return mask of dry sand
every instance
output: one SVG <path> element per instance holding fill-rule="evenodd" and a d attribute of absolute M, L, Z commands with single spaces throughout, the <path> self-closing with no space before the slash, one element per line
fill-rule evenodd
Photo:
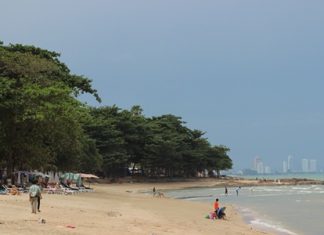
<path fill-rule="evenodd" d="M 43 198 L 41 202 L 41 213 L 36 214 L 32 214 L 27 194 L 19 196 L 0 195 L 0 235 L 6 235 L 17 234 L 22 235 L 35 234 L 92 234 L 99 235 L 114 234 L 119 235 L 128 234 L 137 235 L 187 234 L 200 234 L 205 235 L 212 234 L 255 235 L 267 233 L 254 230 L 244 223 L 233 207 L 229 205 L 222 205 L 227 207 L 227 220 L 212 220 L 204 218 L 212 209 L 212 204 L 183 201 L 167 198 L 153 198 L 152 195 L 137 193 L 142 190 L 152 191 L 153 184 L 144 183 L 138 184 L 125 183 L 122 184 L 98 184 L 94 186 L 96 192 L 81 193 L 74 195 L 57 195 L 43 194 Z M 168 183 L 154 184 L 155 188 L 162 189 L 179 188 L 193 186 L 209 186 L 214 183 L 209 182 Z M 46 223 L 39 223 L 39 219 L 44 219 Z M 76 228 L 69 228 L 70 225 Z"/>

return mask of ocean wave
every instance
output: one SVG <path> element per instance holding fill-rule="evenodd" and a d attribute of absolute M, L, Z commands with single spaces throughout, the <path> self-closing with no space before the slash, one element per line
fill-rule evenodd
<path fill-rule="evenodd" d="M 275 197 L 279 196 L 277 197 L 285 195 L 290 195 L 290 194 L 273 194 L 267 193 L 269 194 L 263 194 L 249 195 L 248 197 L 252 198 L 257 197 L 272 197 L 277 196 Z M 291 194 L 291 196 L 292 195 L 294 194 Z"/>
<path fill-rule="evenodd" d="M 251 224 L 255 226 L 262 227 L 268 229 L 277 231 L 281 233 L 283 233 L 289 235 L 297 235 L 297 234 L 291 231 L 281 227 L 280 226 L 268 223 L 259 219 L 255 219 L 255 220 L 250 221 Z"/>
<path fill-rule="evenodd" d="M 279 188 L 274 188 L 268 187 L 270 188 L 260 188 L 262 189 L 258 191 L 260 191 L 263 192 L 261 191 L 268 192 L 278 192 L 287 191 Z"/>
<path fill-rule="evenodd" d="M 204 198 L 209 198 L 213 196 L 214 195 L 196 195 L 198 196 L 194 195 L 196 196 L 189 196 L 175 197 L 175 199 L 179 199 L 183 200 L 181 199 L 188 200 L 192 200 Z"/>
<path fill-rule="evenodd" d="M 315 192 L 311 191 L 308 191 L 303 190 L 296 192 L 299 194 L 311 194 Z"/>
<path fill-rule="evenodd" d="M 292 187 L 293 190 L 306 190 L 310 189 L 310 187 Z"/>
<path fill-rule="evenodd" d="M 323 190 L 323 188 L 317 187 L 316 187 L 312 190 Z"/>

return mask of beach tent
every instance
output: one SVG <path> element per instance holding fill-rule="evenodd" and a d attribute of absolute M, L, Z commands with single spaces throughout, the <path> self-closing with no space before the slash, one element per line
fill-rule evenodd
<path fill-rule="evenodd" d="M 76 185 L 80 185 L 81 183 L 81 178 L 80 174 L 76 173 L 65 173 L 60 176 L 60 181 L 65 181 L 63 182 L 69 181 L 76 184 Z"/>
<path fill-rule="evenodd" d="M 51 177 L 47 174 L 45 174 L 41 172 L 33 172 L 32 175 L 33 173 L 36 177 L 49 178 Z"/>
<path fill-rule="evenodd" d="M 51 171 L 52 172 L 47 172 L 47 173 L 49 176 L 49 181 L 52 182 L 59 182 L 60 178 L 58 177 L 64 173 L 59 172 L 55 172 Z"/>
<path fill-rule="evenodd" d="M 35 172 L 25 171 L 16 171 L 15 173 L 16 181 L 17 185 L 25 185 L 31 183 L 32 183 L 33 180 L 40 176 L 40 177 L 44 178 L 43 179 L 51 177 L 48 175 L 40 172 L 34 171 Z"/>
<path fill-rule="evenodd" d="M 16 175 L 17 179 L 16 183 L 19 185 L 21 185 L 29 183 L 30 175 L 34 175 L 33 174 L 32 172 L 24 171 L 19 171 L 15 172 L 15 177 Z"/>

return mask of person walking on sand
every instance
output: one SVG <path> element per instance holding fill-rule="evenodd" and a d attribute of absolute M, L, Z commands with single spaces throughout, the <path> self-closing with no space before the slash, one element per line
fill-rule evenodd
<path fill-rule="evenodd" d="M 38 195 L 37 196 L 37 211 L 40 212 L 41 212 L 40 209 L 40 202 L 42 198 L 42 197 L 41 193 Z M 42 190 L 42 184 L 43 178 L 41 177 L 39 177 L 37 181 L 37 184 L 40 190 L 40 193 Z"/>
<path fill-rule="evenodd" d="M 153 196 L 154 198 L 156 194 L 156 190 L 154 186 L 153 188 Z"/>
<path fill-rule="evenodd" d="M 38 196 L 41 196 L 41 192 L 39 187 L 36 183 L 38 182 L 35 180 L 34 180 L 32 185 L 29 190 L 29 199 L 31 204 L 32 212 L 36 214 L 36 212 L 38 204 Z"/>

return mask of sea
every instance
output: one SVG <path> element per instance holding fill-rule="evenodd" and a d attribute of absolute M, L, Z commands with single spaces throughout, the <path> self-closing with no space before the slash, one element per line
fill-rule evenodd
<path fill-rule="evenodd" d="M 232 205 L 239 211 L 245 222 L 252 227 L 261 231 L 269 232 L 280 235 L 324 235 L 324 185 L 296 185 L 286 186 L 278 184 L 273 186 L 242 187 L 237 196 L 236 191 L 237 187 L 232 188 L 228 187 L 228 194 L 226 197 L 224 188 L 196 188 L 168 191 L 166 195 L 177 199 L 203 202 L 211 204 L 211 211 L 215 198 L 219 198 L 221 206 Z M 286 178 L 302 178 L 324 180 L 324 172 L 317 174 L 303 174 L 299 175 L 295 174 L 291 175 L 275 175 L 264 177 L 268 180 L 272 180 Z M 252 179 L 256 176 L 250 176 Z"/>

